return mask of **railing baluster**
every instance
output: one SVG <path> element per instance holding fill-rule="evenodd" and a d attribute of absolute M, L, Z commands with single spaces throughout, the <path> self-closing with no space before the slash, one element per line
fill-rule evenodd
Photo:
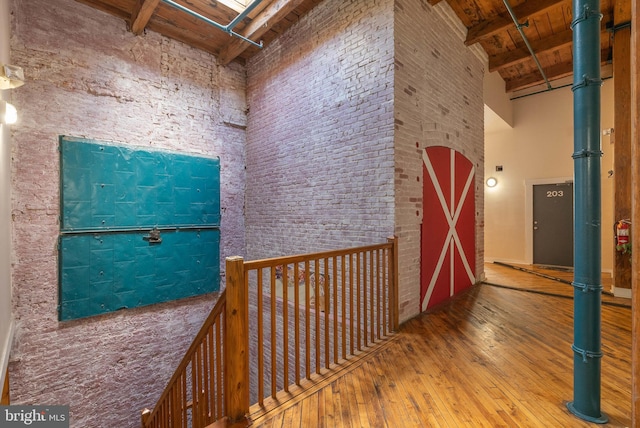
<path fill-rule="evenodd" d="M 216 348 L 216 372 L 217 381 L 216 379 L 217 389 L 217 419 L 220 419 L 224 415 L 226 415 L 226 408 L 223 401 L 224 385 L 222 380 L 223 366 L 223 349 L 226 344 L 223 338 L 223 332 L 226 327 L 225 319 L 223 315 L 225 310 L 225 308 L 219 316 L 219 321 L 217 324 L 216 336 L 218 345 Z"/>
<path fill-rule="evenodd" d="M 375 343 L 397 328 L 398 320 L 397 295 L 398 265 L 397 238 L 390 238 L 386 244 L 244 263 L 241 258 L 227 258 L 227 287 L 183 359 L 153 411 L 143 412 L 142 423 L 145 428 L 179 428 L 207 426 L 227 415 L 233 423 L 243 419 L 249 410 L 248 347 L 249 301 L 255 302 L 257 337 L 257 373 L 258 379 L 254 381 L 258 396 L 257 403 L 263 407 L 267 380 L 264 376 L 269 366 L 264 367 L 269 354 L 266 348 L 270 345 L 271 395 L 274 399 L 280 391 L 288 392 L 292 383 L 304 388 L 303 377 L 310 381 L 314 372 L 321 375 L 323 365 L 327 370 Z M 282 281 L 282 299 L 277 298 L 278 276 Z M 295 285 L 291 303 L 288 292 L 289 279 Z M 265 287 L 265 268 L 270 274 L 270 287 Z M 269 294 L 271 304 L 265 308 L 265 294 Z M 257 296 L 248 296 L 250 281 L 252 290 Z M 232 307 L 228 301 L 230 289 L 232 294 Z M 292 322 L 288 314 L 293 304 Z M 266 336 L 265 328 L 270 328 L 271 334 Z M 276 274 L 282 265 L 282 276 Z M 270 321 L 264 320 L 269 312 Z M 280 351 L 283 359 L 278 362 Z"/>
<path fill-rule="evenodd" d="M 370 275 L 370 280 L 369 284 L 370 288 L 370 315 L 371 319 L 370 326 L 371 326 L 370 331 L 371 336 L 370 338 L 372 345 L 375 341 L 374 328 L 376 321 L 375 317 L 374 298 L 374 286 L 375 288 L 374 277 L 375 266 L 374 263 L 374 255 L 373 251 L 369 251 L 369 259 L 370 267 L 369 271 Z"/>
<path fill-rule="evenodd" d="M 383 334 L 386 336 L 388 332 L 387 306 L 388 300 L 388 292 L 389 288 L 388 285 L 389 281 L 388 276 L 388 269 L 387 265 L 388 257 L 388 249 L 384 249 L 382 256 L 382 268 L 383 272 L 382 274 L 384 287 L 382 291 L 382 300 L 383 330 Z"/>
<path fill-rule="evenodd" d="M 283 388 L 285 392 L 289 392 L 289 378 L 288 380 L 289 372 L 289 335 L 288 304 L 288 264 L 283 267 L 283 296 L 282 300 L 283 328 Z"/>
<path fill-rule="evenodd" d="M 208 349 L 209 372 L 208 377 L 209 390 L 208 401 L 209 414 L 207 416 L 207 423 L 209 424 L 216 421 L 216 412 L 214 399 L 216 391 L 215 388 L 215 377 L 216 373 L 215 364 L 215 350 L 218 345 L 215 340 L 214 331 L 214 327 L 213 325 L 209 328 L 208 339 L 210 345 Z"/>
<path fill-rule="evenodd" d="M 196 380 L 195 369 L 196 365 L 195 364 L 196 352 L 194 352 L 192 356 L 190 365 L 191 369 L 191 417 L 194 424 L 197 419 L 197 415 L 196 411 L 197 407 L 197 401 Z"/>
<path fill-rule="evenodd" d="M 276 356 L 277 346 L 276 323 L 276 266 L 271 266 L 271 297 L 270 295 L 271 310 L 270 317 L 271 315 L 271 340 L 270 344 L 271 348 L 271 396 L 275 399 L 277 390 L 277 371 Z M 285 267 L 283 264 L 283 270 Z"/>
<path fill-rule="evenodd" d="M 207 385 L 208 381 L 209 371 L 208 350 L 209 346 L 208 336 L 206 336 L 204 342 L 203 340 L 202 357 L 203 362 L 202 369 L 202 391 L 201 393 L 203 398 L 202 407 L 202 418 L 203 426 L 208 425 L 209 405 L 209 389 Z"/>
<path fill-rule="evenodd" d="M 364 343 L 364 347 L 368 347 L 368 302 L 367 298 L 368 278 L 368 265 L 367 256 L 368 252 L 363 252 L 363 286 L 362 284 L 363 292 L 363 302 L 362 300 L 363 308 L 363 323 L 362 327 Z"/>
<path fill-rule="evenodd" d="M 295 319 L 294 324 L 294 345 L 295 367 L 295 381 L 296 385 L 300 385 L 300 336 L 299 303 L 299 264 L 295 262 L 294 267 L 294 315 Z"/>
<path fill-rule="evenodd" d="M 321 298 L 324 302 L 324 296 L 326 292 L 325 287 L 326 277 L 327 279 L 326 273 L 324 276 L 322 282 L 320 282 L 320 277 L 316 274 L 315 288 L 315 356 L 316 362 L 315 364 L 316 372 L 319 376 L 321 367 L 321 349 L 320 314 Z M 320 272 L 320 260 L 315 258 L 314 263 L 316 273 Z"/>
<path fill-rule="evenodd" d="M 382 326 L 381 316 L 381 312 L 380 291 L 380 283 L 382 271 L 380 267 L 380 250 L 376 250 L 376 311 L 376 318 L 378 322 L 376 324 L 376 338 L 380 340 L 380 329 Z"/>
<path fill-rule="evenodd" d="M 311 371 L 310 367 L 311 363 L 310 354 L 310 271 L 309 273 L 310 265 L 310 261 L 306 259 L 305 264 L 305 327 L 305 374 L 307 379 L 311 380 Z M 314 292 L 314 299 L 317 299 L 316 290 L 317 289 L 318 273 L 315 274 L 316 282 Z"/>
<path fill-rule="evenodd" d="M 181 377 L 182 405 L 182 416 L 183 426 L 187 427 L 188 415 L 188 400 L 187 389 L 186 370 Z"/>
<path fill-rule="evenodd" d="M 356 255 L 356 300 L 357 298 L 356 307 L 356 317 L 357 333 L 357 350 L 361 351 L 361 301 L 361 253 L 359 251 Z"/>
<path fill-rule="evenodd" d="M 171 386 L 171 391 L 168 397 L 170 402 L 169 406 L 170 410 L 170 419 L 172 427 L 178 426 L 179 420 L 179 408 L 177 404 L 178 402 L 177 385 Z"/>
<path fill-rule="evenodd" d="M 389 249 L 386 249 L 382 257 L 383 266 L 382 266 L 384 282 L 385 286 L 382 291 L 382 310 L 384 330 L 384 335 L 389 334 L 389 313 L 387 309 L 389 307 L 389 285 L 390 281 L 389 274 Z"/>
<path fill-rule="evenodd" d="M 325 257 L 324 261 L 324 265 L 327 272 L 329 272 L 329 277 L 325 281 L 326 285 L 325 296 L 325 310 L 324 314 L 325 326 L 324 334 L 325 338 L 325 368 L 329 370 L 330 364 L 330 317 L 329 319 L 330 308 L 331 276 L 335 277 L 335 272 L 330 270 L 329 259 Z"/>
<path fill-rule="evenodd" d="M 354 321 L 353 317 L 354 295 L 354 263 L 353 252 L 349 256 L 349 318 L 349 332 L 350 330 L 349 340 L 350 348 L 349 346 L 350 355 L 354 355 Z"/>
<path fill-rule="evenodd" d="M 340 315 L 342 322 L 342 358 L 343 360 L 347 358 L 347 304 L 346 300 L 347 282 L 347 268 L 345 265 L 346 257 L 343 255 L 340 261 L 341 266 L 341 274 L 340 282 L 342 285 L 342 312 Z M 338 343 L 337 339 L 335 343 Z"/>
<path fill-rule="evenodd" d="M 206 336 L 202 343 L 202 345 L 199 351 L 201 361 L 200 361 L 198 369 L 199 373 L 199 382 L 198 380 L 199 387 L 198 391 L 199 399 L 199 408 L 200 420 L 203 427 L 206 426 L 206 417 L 208 410 L 208 397 L 207 390 L 205 382 L 207 370 L 206 357 Z"/>
<path fill-rule="evenodd" d="M 260 269 L 257 269 L 257 309 L 256 307 L 257 315 L 257 352 L 258 374 L 258 402 L 261 407 L 264 403 L 264 366 L 263 323 L 263 271 L 261 267 Z"/>
<path fill-rule="evenodd" d="M 333 284 L 333 344 L 334 365 L 338 363 L 338 351 L 339 353 L 338 345 L 339 341 L 338 330 L 338 308 L 339 310 L 338 301 L 338 276 L 337 255 L 332 258 L 333 262 L 333 269 L 334 273 Z"/>

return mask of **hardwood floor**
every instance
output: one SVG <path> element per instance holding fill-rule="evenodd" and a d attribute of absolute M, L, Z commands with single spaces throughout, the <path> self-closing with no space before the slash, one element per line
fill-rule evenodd
<path fill-rule="evenodd" d="M 504 282 L 503 286 L 479 285 L 432 310 L 403 324 L 397 333 L 371 353 L 349 361 L 346 368 L 338 369 L 297 396 L 279 397 L 281 404 L 271 403 L 264 408 L 252 407 L 252 426 L 261 427 L 580 427 L 598 426 L 577 418 L 567 411 L 565 402 L 573 400 L 572 299 L 553 294 L 567 289 L 565 284 L 502 267 L 487 266 L 487 281 Z M 619 305 L 602 305 L 602 346 L 604 355 L 602 366 L 601 409 L 609 417 L 609 427 L 630 427 L 631 385 L 631 331 L 630 308 Z M 546 294 L 527 292 L 514 286 L 521 274 L 528 275 L 527 279 Z"/>
<path fill-rule="evenodd" d="M 488 262 L 485 266 L 485 273 L 487 277 L 485 282 L 494 285 L 498 285 L 511 288 L 522 289 L 533 292 L 546 293 L 569 297 L 573 297 L 573 288 L 570 284 L 573 278 L 573 272 L 568 272 L 564 271 L 540 268 L 529 265 L 511 265 L 511 268 L 501 265 Z M 611 292 L 611 284 L 612 280 L 610 274 L 603 274 L 602 279 L 603 290 L 602 299 L 603 303 L 630 307 L 631 303 L 630 299 L 614 297 Z M 553 277 L 552 281 L 539 280 L 546 277 L 546 279 Z"/>

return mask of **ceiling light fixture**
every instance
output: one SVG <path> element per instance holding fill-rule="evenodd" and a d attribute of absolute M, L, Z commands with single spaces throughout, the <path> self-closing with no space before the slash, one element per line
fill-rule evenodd
<path fill-rule="evenodd" d="M 489 177 L 486 181 L 486 185 L 490 188 L 492 188 L 496 186 L 498 182 L 496 178 L 492 177 Z"/>
<path fill-rule="evenodd" d="M 0 64 L 0 90 L 11 89 L 17 88 L 21 86 L 25 83 L 23 70 L 22 67 L 5 64 L 4 65 Z"/>

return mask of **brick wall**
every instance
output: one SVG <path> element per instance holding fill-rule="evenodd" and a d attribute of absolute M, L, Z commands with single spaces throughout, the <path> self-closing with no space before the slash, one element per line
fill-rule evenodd
<path fill-rule="evenodd" d="M 483 103 L 482 98 L 483 62 L 477 51 L 464 46 L 465 30 L 447 5 L 432 7 L 424 2 L 402 1 L 367 1 L 341 2 L 326 0 L 289 31 L 248 63 L 247 193 L 247 254 L 251 259 L 342 247 L 380 241 L 395 232 L 400 238 L 400 318 L 405 320 L 417 314 L 420 282 L 420 225 L 422 221 L 422 152 L 428 145 L 444 145 L 460 151 L 476 165 L 476 272 L 479 279 L 483 271 Z"/>
<path fill-rule="evenodd" d="M 325 0 L 288 31 L 252 59 L 247 66 L 247 98 L 249 106 L 247 136 L 246 240 L 248 258 L 259 258 L 332 249 L 384 242 L 394 232 L 393 161 L 393 2 L 389 0 L 348 1 Z"/>
<path fill-rule="evenodd" d="M 21 125 L 14 127 L 12 214 L 14 218 L 14 314 L 19 324 L 12 360 L 12 398 L 15 403 L 72 404 L 73 426 L 138 426 L 138 410 L 153 404 L 213 302 L 211 296 L 149 307 L 68 323 L 57 323 L 58 166 L 57 135 L 65 134 L 222 157 L 222 254 L 258 258 L 383 242 L 394 233 L 399 234 L 401 321 L 418 313 L 422 195 L 422 152 L 428 145 L 445 145 L 461 151 L 476 164 L 477 274 L 482 272 L 483 172 L 482 61 L 463 44 L 464 33 L 452 24 L 446 4 L 432 8 L 424 2 L 380 0 L 325 0 L 248 63 L 246 89 L 249 114 L 245 116 L 245 70 L 240 66 L 219 67 L 212 56 L 152 33 L 137 38 L 125 31 L 125 23 L 70 0 L 13 0 L 12 61 L 24 67 L 29 83 L 14 93 L 14 102 L 21 113 Z"/>
<path fill-rule="evenodd" d="M 20 113 L 20 123 L 13 127 L 12 169 L 13 263 L 13 310 L 18 326 L 10 364 L 12 403 L 70 404 L 73 427 L 139 427 L 139 411 L 146 406 L 152 407 L 215 300 L 212 295 L 64 323 L 57 322 L 57 239 L 59 228 L 59 160 L 57 137 L 61 134 L 106 140 L 136 146 L 221 157 L 222 207 L 222 257 L 244 253 L 243 200 L 244 196 L 245 92 L 245 69 L 237 64 L 221 68 L 212 56 L 150 32 L 138 38 L 127 32 L 124 22 L 71 0 L 13 0 L 12 37 L 12 62 L 24 68 L 28 84 L 13 92 L 13 101 Z"/>
<path fill-rule="evenodd" d="M 405 320 L 419 313 L 420 279 L 420 228 L 423 213 L 422 196 L 422 153 L 426 147 L 436 145 L 451 147 L 465 155 L 476 167 L 475 193 L 476 213 L 476 277 L 480 278 L 483 271 L 483 223 L 484 219 L 483 190 L 484 162 L 483 109 L 483 63 L 475 51 L 464 46 L 465 30 L 444 1 L 434 8 L 423 1 L 399 0 L 395 2 L 395 166 L 396 233 L 399 238 L 400 258 L 400 320 Z"/>

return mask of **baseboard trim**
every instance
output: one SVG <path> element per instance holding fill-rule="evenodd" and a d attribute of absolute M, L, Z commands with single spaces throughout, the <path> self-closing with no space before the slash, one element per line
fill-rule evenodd
<path fill-rule="evenodd" d="M 11 348 L 15 331 L 15 322 L 12 317 L 9 329 L 8 334 L 5 341 L 2 345 L 0 356 L 0 396 L 4 396 L 5 377 L 7 376 L 8 372 L 7 370 L 10 357 Z"/>
<path fill-rule="evenodd" d="M 613 284 L 612 289 L 612 290 L 614 297 L 618 297 L 630 299 L 632 298 L 632 290 L 629 288 L 624 288 L 616 287 Z"/>

